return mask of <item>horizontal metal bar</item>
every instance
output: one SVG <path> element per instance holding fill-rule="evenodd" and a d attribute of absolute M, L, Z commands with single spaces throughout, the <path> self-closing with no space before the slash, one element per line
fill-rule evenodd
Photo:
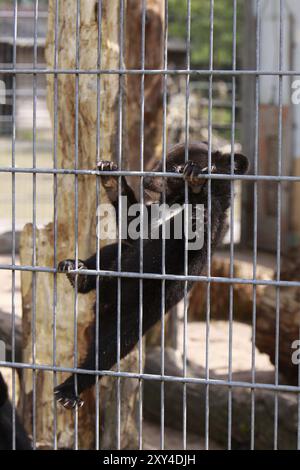
<path fill-rule="evenodd" d="M 98 270 L 87 270 L 82 269 L 78 270 L 73 270 L 69 272 L 90 275 L 99 275 L 105 277 L 133 278 L 138 279 L 145 279 L 164 280 L 179 281 L 208 282 L 232 284 L 237 284 L 260 285 L 268 286 L 268 285 L 280 287 L 300 287 L 300 281 L 292 281 L 251 279 L 208 276 L 202 276 L 162 274 L 114 271 Z M 35 272 L 58 273 L 57 269 L 45 267 L 39 267 L 16 265 L 0 264 L 0 270 L 24 271 Z"/>
<path fill-rule="evenodd" d="M 167 172 L 145 171 L 120 170 L 112 171 L 103 171 L 79 169 L 64 169 L 20 167 L 19 168 L 13 167 L 0 167 L 0 173 L 6 173 L 49 174 L 74 175 L 109 176 L 107 175 L 116 176 L 138 176 L 142 177 L 147 176 L 183 178 L 183 175 L 179 173 Z M 231 180 L 266 181 L 277 182 L 284 181 L 291 182 L 300 182 L 300 176 L 257 175 L 248 174 L 244 175 L 218 174 L 201 174 L 200 179 Z"/>
<path fill-rule="evenodd" d="M 190 383 L 202 385 L 213 385 L 239 388 L 260 389 L 272 391 L 296 393 L 300 393 L 300 386 L 263 383 L 258 383 L 252 382 L 216 379 L 209 379 L 194 377 L 189 377 L 155 374 L 151 374 L 119 371 L 121 372 L 109 370 L 101 370 L 97 371 L 88 369 L 75 368 L 46 365 L 42 364 L 35 364 L 12 362 L 8 362 L 0 361 L 0 367 L 19 369 L 40 370 L 54 372 L 61 372 L 99 376 L 106 376 L 126 378 L 169 382 Z"/>
<path fill-rule="evenodd" d="M 0 68 L 0 74 L 55 74 L 98 75 L 100 74 L 105 75 L 115 74 L 120 75 L 188 75 L 216 76 L 243 76 L 247 75 L 262 76 L 300 76 L 300 71 L 294 70 L 278 70 L 274 71 L 270 70 L 229 70 L 219 69 L 221 70 L 213 69 L 210 70 L 206 69 L 193 69 L 189 70 L 185 69 L 111 69 L 63 69 L 59 68 L 55 69 L 45 68 L 13 68 Z"/>
<path fill-rule="evenodd" d="M 47 96 L 47 93 L 45 89 L 40 87 L 36 89 L 36 93 L 33 93 L 33 92 L 32 88 L 28 87 L 27 88 L 23 87 L 25 88 L 20 88 L 15 92 L 15 96 L 18 97 L 22 96 L 22 97 L 26 96 L 27 97 L 32 97 L 33 95 L 37 97 L 42 96 Z M 7 97 L 13 97 L 14 95 L 14 91 L 13 89 L 5 88 L 5 91 L 2 92 L 2 96 L 5 95 L 7 99 Z M 222 107 L 226 107 L 225 103 Z"/>
<path fill-rule="evenodd" d="M 22 10 L 20 11 L 19 9 L 18 14 L 18 19 L 22 18 L 23 19 L 34 19 L 35 17 L 35 15 L 33 11 Z M 11 10 L 0 10 L 0 18 L 14 18 L 14 12 Z M 41 18 L 48 18 L 48 13 L 45 9 L 44 11 L 39 11 L 38 15 L 40 19 Z"/>

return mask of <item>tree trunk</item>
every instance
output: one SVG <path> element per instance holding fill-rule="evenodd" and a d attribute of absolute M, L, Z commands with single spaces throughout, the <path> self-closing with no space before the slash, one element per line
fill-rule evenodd
<path fill-rule="evenodd" d="M 251 389 L 233 387 L 232 392 L 232 447 L 238 449 L 249 449 L 251 434 Z M 272 449 L 274 437 L 274 392 L 260 389 L 255 389 L 255 449 Z M 228 386 L 210 385 L 209 390 L 209 436 L 211 440 L 227 447 L 228 433 Z M 278 449 L 297 449 L 297 420 L 298 412 L 297 395 L 279 392 L 278 397 L 279 408 L 278 425 Z M 206 386 L 201 384 L 187 383 L 187 431 L 205 436 L 205 418 Z M 183 384 L 175 381 L 165 382 L 164 392 L 165 396 L 165 425 L 183 431 Z M 144 399 L 145 417 L 160 424 L 161 414 L 161 382 L 156 380 L 146 380 L 144 386 Z M 182 377 L 182 360 L 174 350 L 166 349 L 165 356 L 165 376 Z M 159 349 L 155 349 L 146 356 L 145 374 L 160 374 L 161 368 L 161 354 Z M 190 362 L 187 371 L 187 377 L 205 378 L 205 369 Z M 266 383 L 272 383 L 273 379 L 268 372 L 257 372 L 256 378 L 257 382 Z M 247 373 L 233 373 L 233 380 L 251 382 L 251 371 Z M 215 375 L 211 373 L 209 378 L 225 380 L 229 377 Z"/>
<path fill-rule="evenodd" d="M 74 294 L 65 276 L 57 275 L 57 302 L 55 306 L 53 290 L 55 276 L 51 273 L 41 272 L 34 274 L 35 280 L 30 272 L 22 272 L 23 330 L 23 362 L 32 362 L 34 352 L 36 364 L 54 364 L 53 336 L 54 313 L 56 309 L 56 366 L 73 367 L 74 305 Z M 75 257 L 75 175 L 57 175 L 57 256 L 54 260 L 54 222 L 49 223 L 45 228 L 36 230 L 36 265 L 52 268 L 62 259 Z M 20 408 L 27 431 L 32 434 L 34 418 L 36 424 L 35 441 L 52 448 L 54 440 L 54 407 L 53 392 L 54 378 L 52 372 L 24 370 Z M 57 168 L 73 169 L 75 165 L 75 137 L 76 79 L 74 74 L 57 74 L 58 87 L 58 107 L 54 110 L 54 74 L 47 75 L 49 107 L 52 119 L 57 118 Z M 97 119 L 97 74 L 80 74 L 78 81 L 78 169 L 94 169 L 98 157 L 96 151 Z M 100 79 L 100 159 L 117 159 L 116 150 L 118 119 L 119 76 L 115 74 L 101 74 Z M 88 175 L 78 175 L 78 256 L 83 259 L 96 251 L 96 177 Z M 76 0 L 59 1 L 58 56 L 58 67 L 74 69 L 76 65 Z M 97 69 L 98 15 L 96 1 L 80 1 L 80 69 Z M 102 36 L 101 69 L 119 69 L 119 2 L 102 2 Z M 137 446 L 136 414 L 138 381 L 122 380 L 121 448 Z M 112 379 L 101 380 L 100 407 L 102 432 L 101 436 L 102 446 L 112 448 L 116 447 L 116 409 L 112 399 L 116 381 Z M 95 444 L 95 402 L 94 389 L 84 393 L 85 406 L 79 410 L 78 444 L 80 448 L 92 448 Z M 90 335 L 88 326 L 92 319 L 92 305 L 96 294 L 78 296 L 78 351 L 79 361 L 85 354 Z M 121 85 L 124 89 L 124 136 L 128 136 L 123 143 L 123 149 L 138 149 L 137 134 L 131 130 L 134 120 L 131 115 L 138 107 L 139 95 L 134 94 L 129 86 L 126 94 L 127 77 Z M 56 437 L 58 447 L 70 448 L 74 446 L 74 423 L 73 414 L 57 407 Z M 28 223 L 22 232 L 20 244 L 21 265 L 32 265 L 33 245 L 33 227 Z M 46 57 L 48 68 L 54 68 L 55 0 L 50 0 Z M 153 107 L 152 124 L 159 136 L 161 125 L 161 106 L 156 102 L 156 112 Z M 122 370 L 136 370 L 137 352 L 135 351 L 122 362 Z M 130 34 L 136 25 L 131 23 L 134 17 L 129 14 L 134 5 L 129 1 L 125 31 Z M 156 153 L 158 139 L 148 143 L 150 153 Z M 149 0 L 148 10 L 161 5 L 161 0 Z M 69 374 L 56 373 L 58 384 Z M 33 378 L 36 384 L 36 404 L 33 403 Z M 125 169 L 127 154 L 123 152 L 123 160 Z M 134 42 L 139 43 L 139 36 L 135 36 Z M 162 53 L 157 48 L 157 58 Z M 157 92 L 156 88 L 148 93 L 152 94 Z M 152 50 L 160 45 L 152 44 Z M 36 282 L 35 296 L 33 286 Z M 161 63 L 160 57 L 157 66 Z"/>
<path fill-rule="evenodd" d="M 128 154 L 128 165 L 131 170 L 141 170 L 141 158 L 143 158 L 145 168 L 149 167 L 150 161 L 160 157 L 162 133 L 162 76 L 145 75 L 144 84 L 144 128 L 141 127 L 141 100 L 142 96 L 141 75 L 136 74 L 132 75 L 128 74 L 124 83 L 126 94 L 124 113 L 126 122 L 124 130 L 126 147 Z M 164 10 L 164 0 L 146 0 L 145 58 L 145 68 L 161 69 L 162 65 Z M 142 50 L 141 46 L 142 30 L 142 2 L 138 0 L 127 0 L 125 31 L 125 64 L 127 69 L 141 69 L 142 64 L 141 59 Z M 127 425 L 138 416 L 138 381 L 131 379 L 121 379 L 121 407 L 122 411 L 121 422 L 121 448 L 137 448 L 138 429 Z M 112 448 L 112 440 L 111 436 L 115 435 L 117 426 L 116 419 L 117 401 L 116 388 L 109 387 L 107 394 L 108 398 L 105 405 L 104 424 L 106 431 L 103 435 L 102 448 Z M 137 349 L 134 357 L 131 353 L 132 360 L 122 365 L 121 370 L 138 372 Z M 134 188 L 137 195 L 139 195 L 140 178 L 127 177 L 128 181 Z M 141 139 L 143 133 L 144 141 L 143 155 L 141 155 Z M 111 383 L 115 383 L 115 379 L 107 379 Z"/>
<path fill-rule="evenodd" d="M 163 74 L 150 74 L 145 76 L 144 83 L 145 88 L 144 101 L 144 170 L 151 169 L 156 161 L 162 158 L 163 97 Z M 151 69 L 158 70 L 163 68 L 164 36 L 164 0 L 146 0 L 145 48 L 145 69 Z M 127 80 L 128 92 L 128 100 L 129 140 L 137 144 L 130 149 L 130 169 L 135 170 L 141 170 L 140 139 L 141 132 L 140 123 L 141 75 L 129 75 Z M 141 41 L 135 40 L 142 35 L 142 10 L 143 2 L 139 0 L 127 0 L 127 24 L 131 26 L 126 34 L 127 42 L 126 64 L 129 69 L 141 69 Z M 165 315 L 165 344 L 174 347 L 176 343 L 176 307 L 171 314 Z M 146 334 L 146 347 L 161 345 L 161 323 L 159 322 Z M 135 189 L 139 193 L 139 178 L 132 178 Z"/>
<path fill-rule="evenodd" d="M 155 74 L 145 75 L 144 83 L 145 89 L 144 158 L 145 168 L 152 164 L 154 159 L 161 158 L 162 140 L 162 108 L 163 98 L 162 93 L 163 89 L 162 84 L 163 79 L 161 74 L 156 75 Z M 145 48 L 145 69 L 161 69 L 163 66 L 163 40 L 164 18 L 164 0 L 147 0 L 146 5 Z M 127 23 L 128 27 L 126 40 L 127 40 L 126 62 L 128 69 L 140 69 L 142 64 L 141 59 L 141 41 L 136 38 L 141 38 L 142 32 L 142 6 L 143 2 L 139 0 L 127 0 Z M 127 83 L 128 89 L 128 99 L 129 140 L 138 144 L 140 141 L 140 110 L 141 88 L 141 76 L 137 75 L 129 75 Z M 130 166 L 132 170 L 140 170 L 140 147 L 138 145 L 130 150 Z"/>

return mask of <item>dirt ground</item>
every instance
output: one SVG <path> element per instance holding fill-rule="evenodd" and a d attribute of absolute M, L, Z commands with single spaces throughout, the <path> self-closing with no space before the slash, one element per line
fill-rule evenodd
<path fill-rule="evenodd" d="M 146 450 L 156 450 L 160 449 L 160 427 L 156 424 L 145 421 L 143 425 L 144 444 L 143 448 Z M 183 440 L 183 436 L 181 432 L 167 427 L 165 427 L 165 450 L 182 450 L 183 448 L 182 444 Z M 194 434 L 188 433 L 187 438 L 187 450 L 201 450 L 205 449 L 205 443 L 204 439 Z M 209 446 L 210 450 L 221 450 L 220 446 L 211 440 L 210 439 Z"/>
<path fill-rule="evenodd" d="M 230 351 L 229 342 L 229 324 L 225 321 L 210 321 L 209 346 L 209 366 L 217 375 L 228 374 L 229 358 Z M 252 339 L 252 330 L 251 326 L 233 321 L 232 327 L 232 348 L 231 352 L 232 362 L 232 372 L 245 372 L 251 370 L 252 350 L 251 337 Z M 192 322 L 188 323 L 187 360 L 201 366 L 205 367 L 206 333 L 206 324 L 203 322 Z M 272 371 L 274 368 L 266 354 L 262 354 L 256 348 L 255 353 L 255 359 L 256 369 L 262 371 Z M 179 327 L 178 340 L 178 349 L 183 354 L 183 326 L 181 322 Z"/>

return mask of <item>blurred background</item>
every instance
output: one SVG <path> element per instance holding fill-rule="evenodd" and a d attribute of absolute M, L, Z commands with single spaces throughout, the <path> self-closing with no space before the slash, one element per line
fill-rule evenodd
<path fill-rule="evenodd" d="M 232 78 L 228 77 L 215 77 L 213 81 L 212 124 L 214 145 L 218 147 L 230 146 L 232 113 L 232 107 L 235 107 L 235 144 L 239 146 L 241 139 L 241 82 L 238 76 L 235 104 L 232 103 Z M 33 78 L 31 74 L 21 74 L 16 76 L 16 142 L 15 151 L 16 165 L 20 167 L 30 167 L 32 163 L 33 129 Z M 232 69 L 233 3 L 222 1 L 215 2 L 214 15 L 214 47 L 213 58 L 214 68 Z M 191 69 L 209 69 L 209 2 L 192 2 L 191 41 Z M 46 102 L 46 75 L 40 74 L 37 81 L 37 106 L 36 123 L 37 167 L 51 167 L 52 161 L 53 143 L 51 122 Z M 169 8 L 168 68 L 173 69 L 184 69 L 186 65 L 186 25 L 184 20 L 186 8 L 185 1 L 170 0 Z M 190 86 L 190 140 L 208 139 L 209 82 L 206 76 L 192 76 Z M 184 76 L 170 76 L 168 83 L 168 116 L 167 125 L 168 145 L 185 139 L 185 112 L 186 80 Z M 17 68 L 32 68 L 34 53 L 34 0 L 19 1 L 17 41 Z M 1 104 L 0 130 L 2 154 L 0 164 L 10 166 L 12 145 L 12 75 L 1 74 L 0 78 L 5 84 L 5 104 Z M 1 1 L 0 22 L 0 54 L 2 67 L 11 67 L 13 58 L 13 2 Z M 31 220 L 32 208 L 32 175 L 17 175 L 16 214 L 16 227 L 20 229 Z M 38 190 L 37 223 L 42 225 L 51 220 L 53 210 L 51 205 L 52 193 L 52 176 L 37 175 Z M 37 29 L 37 68 L 45 68 L 44 53 L 47 29 L 47 1 L 38 1 L 39 7 Z M 10 208 L 11 204 L 11 191 L 8 177 L 1 175 L 1 186 L 3 190 L 0 213 L 0 232 L 6 232 L 11 226 Z M 238 10 L 237 37 L 237 69 L 241 66 L 240 29 L 243 11 Z"/>

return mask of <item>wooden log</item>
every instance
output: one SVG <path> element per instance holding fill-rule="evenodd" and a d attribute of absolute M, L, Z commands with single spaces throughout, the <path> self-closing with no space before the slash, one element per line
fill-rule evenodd
<path fill-rule="evenodd" d="M 116 74 L 101 74 L 100 79 L 100 128 L 101 142 L 100 157 L 96 151 L 97 119 L 97 74 L 81 74 L 78 81 L 78 169 L 93 169 L 98 158 L 117 161 L 118 100 L 120 88 L 124 89 L 123 124 L 123 169 L 129 164 L 128 149 L 139 149 L 136 132 L 130 131 L 134 120 L 131 115 L 138 109 L 139 95 L 132 92 L 127 86 L 127 78 Z M 50 273 L 36 273 L 36 300 L 34 305 L 31 272 L 22 272 L 23 332 L 24 361 L 31 363 L 35 330 L 35 361 L 40 364 L 53 364 L 53 308 L 56 307 L 56 365 L 70 367 L 74 365 L 73 355 L 74 317 L 74 294 L 64 276 L 57 276 L 57 307 L 53 306 L 54 297 L 53 290 L 54 276 Z M 54 76 L 50 73 L 47 77 L 48 89 L 48 103 L 52 119 L 57 118 L 58 128 L 57 168 L 74 168 L 75 134 L 76 77 L 71 74 L 59 74 L 57 78 L 58 84 L 58 109 L 54 109 Z M 33 409 L 33 378 L 36 384 L 36 405 L 35 410 L 36 438 L 44 447 L 51 447 L 54 441 L 53 428 L 54 411 L 53 392 L 53 374 L 41 371 L 32 372 L 28 369 L 24 375 L 20 409 L 28 432 L 32 433 Z M 73 175 L 57 176 L 57 262 L 68 257 L 74 258 L 75 248 L 75 187 Z M 96 177 L 78 175 L 78 250 L 80 258 L 88 257 L 96 249 Z M 97 0 L 81 1 L 80 22 L 80 69 L 97 69 L 98 19 Z M 76 0 L 59 1 L 58 67 L 74 69 L 76 64 Z M 106 69 L 118 69 L 120 56 L 119 37 L 119 2 L 102 2 L 102 35 L 101 68 Z M 136 413 L 138 381 L 122 380 L 120 437 L 122 448 L 137 447 Z M 107 378 L 100 382 L 101 447 L 112 448 L 116 446 L 116 419 L 115 380 Z M 85 407 L 79 410 L 79 448 L 90 448 L 95 446 L 95 398 L 93 389 L 84 393 Z M 79 361 L 85 354 L 90 337 L 89 327 L 92 317 L 92 305 L 94 301 L 94 294 L 78 297 L 78 351 Z M 54 224 L 50 223 L 44 229 L 36 230 L 37 265 L 51 267 L 56 265 L 53 256 Z M 57 447 L 69 448 L 74 446 L 74 426 L 73 415 L 57 408 Z M 49 69 L 54 67 L 55 1 L 50 0 L 46 52 L 46 58 Z M 29 223 L 21 234 L 20 250 L 21 264 L 32 265 L 33 229 Z M 125 370 L 137 370 L 137 349 L 122 361 L 121 368 Z M 125 16 L 127 23 L 125 27 L 126 34 L 131 34 L 136 25 L 132 23 L 133 3 L 129 1 Z M 157 136 L 161 130 L 161 107 L 157 106 L 157 114 L 153 106 L 151 122 Z M 156 153 L 157 141 L 147 143 L 151 155 Z M 161 0 L 149 0 L 148 9 L 161 4 Z M 161 63 L 161 52 L 158 48 L 156 55 L 158 69 Z M 153 86 L 149 92 L 149 103 L 153 94 L 158 92 Z M 67 374 L 57 374 L 57 381 L 61 382 Z M 136 35 L 133 43 L 138 43 L 140 38 Z M 105 201 L 104 193 L 100 201 Z"/>
<path fill-rule="evenodd" d="M 251 427 L 251 389 L 233 387 L 232 392 L 232 448 L 245 449 L 250 449 Z M 274 392 L 260 389 L 255 389 L 255 449 L 272 449 L 274 438 Z M 209 385 L 209 437 L 226 448 L 228 437 L 228 387 L 220 385 Z M 278 449 L 297 449 L 297 394 L 278 393 L 279 412 L 278 427 Z M 205 436 L 205 418 L 206 386 L 203 384 L 187 383 L 187 431 L 195 433 L 201 436 Z M 183 430 L 183 384 L 175 381 L 166 381 L 164 386 L 165 396 L 165 411 L 164 415 L 165 425 L 179 430 Z M 144 412 L 147 419 L 160 423 L 161 415 L 161 382 L 156 380 L 144 380 Z M 165 376 L 182 377 L 182 357 L 175 351 L 167 348 L 165 355 Z M 145 368 L 145 374 L 161 374 L 161 354 L 158 347 L 147 354 Z M 187 369 L 187 376 L 205 378 L 205 369 L 190 362 Z M 272 383 L 274 375 L 266 372 L 257 373 L 256 380 L 259 382 Z M 233 380 L 251 382 L 251 372 L 247 373 L 233 373 Z M 210 379 L 226 379 L 228 378 L 210 373 Z"/>
<path fill-rule="evenodd" d="M 40 364 L 53 364 L 54 359 L 53 340 L 53 291 L 54 275 L 49 273 L 36 273 L 36 300 L 33 299 L 32 274 L 24 272 L 22 276 L 23 326 L 23 360 L 30 363 L 32 359 L 34 329 L 36 333 L 35 342 L 36 362 Z M 55 262 L 69 257 L 74 258 L 75 248 L 75 180 L 73 175 L 57 176 L 57 260 L 53 258 L 54 224 L 50 223 L 45 228 L 36 231 L 37 266 L 55 267 Z M 49 108 L 52 119 L 56 118 L 58 127 L 57 168 L 75 168 L 75 124 L 76 80 L 73 74 L 58 74 L 58 107 L 54 110 L 54 76 L 50 73 L 47 78 Z M 36 434 L 35 439 L 44 445 L 51 447 L 54 441 L 54 421 L 53 374 L 40 371 L 33 373 L 28 369 L 24 374 L 20 409 L 28 432 L 32 434 L 33 408 L 33 378 L 36 384 L 36 403 L 35 410 Z M 78 79 L 78 168 L 93 169 L 96 163 L 97 101 L 97 75 L 83 74 Z M 64 276 L 57 276 L 56 337 L 56 365 L 70 367 L 74 365 L 73 351 L 74 319 L 74 294 Z M 94 177 L 78 176 L 78 244 L 79 256 L 84 259 L 96 250 L 96 183 Z M 114 155 L 117 124 L 117 99 L 120 79 L 114 75 L 102 75 L 100 85 L 102 90 L 100 115 L 101 137 L 101 155 L 110 160 Z M 58 67 L 74 69 L 76 61 L 76 0 L 59 1 Z M 80 27 L 80 69 L 97 69 L 98 28 L 95 1 L 81 2 Z M 117 68 L 119 61 L 119 13 L 118 2 L 105 2 L 103 10 L 102 49 L 102 68 Z M 84 394 L 85 408 L 79 411 L 79 448 L 89 448 L 95 445 L 95 411 L 94 390 L 89 390 Z M 78 352 L 79 360 L 85 355 L 89 338 L 88 326 L 92 318 L 92 306 L 94 299 L 94 293 L 78 298 Z M 57 407 L 57 447 L 70 448 L 74 446 L 74 422 L 72 413 L 68 413 Z M 55 1 L 49 1 L 48 30 L 46 49 L 47 67 L 54 68 Z M 23 230 L 20 243 L 20 258 L 23 265 L 32 265 L 33 229 L 29 223 Z M 61 382 L 68 374 L 57 374 L 57 383 Z M 33 313 L 33 305 L 35 305 L 35 319 Z"/>
<path fill-rule="evenodd" d="M 278 360 L 279 372 L 281 373 L 283 382 L 298 384 L 298 375 L 299 365 L 292 360 L 293 353 L 299 348 L 299 344 L 293 348 L 293 343 L 300 340 L 300 287 L 281 287 L 279 294 L 279 339 Z M 267 286 L 261 301 L 258 305 L 257 318 L 256 345 L 261 352 L 268 354 L 272 363 L 276 364 L 276 339 L 277 307 L 277 288 L 272 286 Z M 299 279 L 300 259 L 298 254 L 293 252 L 282 262 L 281 275 L 281 280 L 288 281 L 294 281 Z M 272 277 L 276 280 L 276 274 Z"/>
<path fill-rule="evenodd" d="M 280 291 L 279 304 L 280 313 L 279 318 L 279 370 L 281 374 L 281 379 L 296 384 L 298 380 L 298 365 L 292 362 L 292 356 L 296 348 L 292 348 L 293 342 L 299 340 L 300 316 L 300 292 L 298 287 L 281 287 Z M 269 356 L 272 363 L 275 364 L 276 346 L 276 288 L 272 286 L 263 286 L 257 285 L 256 290 L 256 344 L 259 350 Z M 233 284 L 233 317 L 236 321 L 251 324 L 253 311 L 253 287 L 249 284 Z M 210 315 L 212 319 L 221 320 L 227 320 L 229 309 L 229 285 L 224 283 L 211 283 L 211 292 Z M 206 283 L 200 282 L 195 284 L 191 292 L 189 305 L 188 320 L 193 321 L 205 320 L 206 314 Z M 281 271 L 281 280 L 297 281 L 300 267 L 300 260 L 298 254 L 294 252 L 287 255 L 282 262 Z M 212 275 L 218 277 L 230 277 L 230 260 L 219 253 L 214 256 L 212 263 Z M 252 263 L 238 258 L 234 262 L 234 278 L 252 279 Z M 258 263 L 256 278 L 264 280 L 276 279 L 273 268 Z"/>
<path fill-rule="evenodd" d="M 163 80 L 162 75 L 149 74 L 144 77 L 144 85 L 145 89 L 144 100 L 144 163 L 146 169 L 153 165 L 153 161 L 161 158 L 162 142 Z M 163 68 L 163 40 L 164 18 L 164 0 L 147 0 L 146 5 L 145 48 L 145 69 L 153 69 L 158 70 Z M 140 145 L 139 145 L 141 133 L 140 113 L 141 95 L 141 75 L 128 75 L 127 84 L 128 89 L 127 98 L 127 108 L 129 123 L 129 140 L 137 145 L 130 147 L 130 166 L 132 170 L 140 170 Z M 141 38 L 142 34 L 142 11 L 143 3 L 139 0 L 127 0 L 127 13 L 126 20 L 127 24 L 126 45 L 126 62 L 128 69 L 140 69 L 142 56 L 141 41 L 136 38 Z"/>
<path fill-rule="evenodd" d="M 13 232 L 10 231 L 0 234 L 0 255 L 4 255 L 11 254 L 12 252 L 12 233 Z M 15 237 L 15 253 L 18 254 L 19 252 L 19 246 L 20 232 L 16 230 Z"/>
<path fill-rule="evenodd" d="M 251 284 L 233 284 L 233 318 L 237 321 L 250 324 L 252 322 L 253 300 L 253 288 Z M 210 315 L 212 319 L 221 320 L 228 320 L 229 317 L 230 291 L 229 283 L 212 282 L 210 289 Z M 206 317 L 207 287 L 205 282 L 199 282 L 194 285 L 190 295 L 188 318 L 189 321 L 205 321 Z M 211 271 L 213 277 L 230 277 L 230 259 L 221 253 L 216 253 L 213 258 Z M 245 279 L 251 279 L 253 276 L 253 267 L 252 262 L 235 257 L 234 264 L 234 277 Z M 267 280 L 272 278 L 273 272 L 272 268 L 258 264 L 257 269 L 257 279 L 263 279 Z M 256 291 L 256 301 L 258 305 L 263 297 L 265 286 L 257 286 Z"/>
<path fill-rule="evenodd" d="M 4 312 L 0 311 L 0 340 L 4 342 L 5 344 L 6 361 L 10 362 L 12 359 L 12 347 L 11 343 L 12 333 L 12 315 Z M 15 362 L 21 362 L 22 358 L 22 327 L 20 318 L 17 315 L 15 318 Z"/>

